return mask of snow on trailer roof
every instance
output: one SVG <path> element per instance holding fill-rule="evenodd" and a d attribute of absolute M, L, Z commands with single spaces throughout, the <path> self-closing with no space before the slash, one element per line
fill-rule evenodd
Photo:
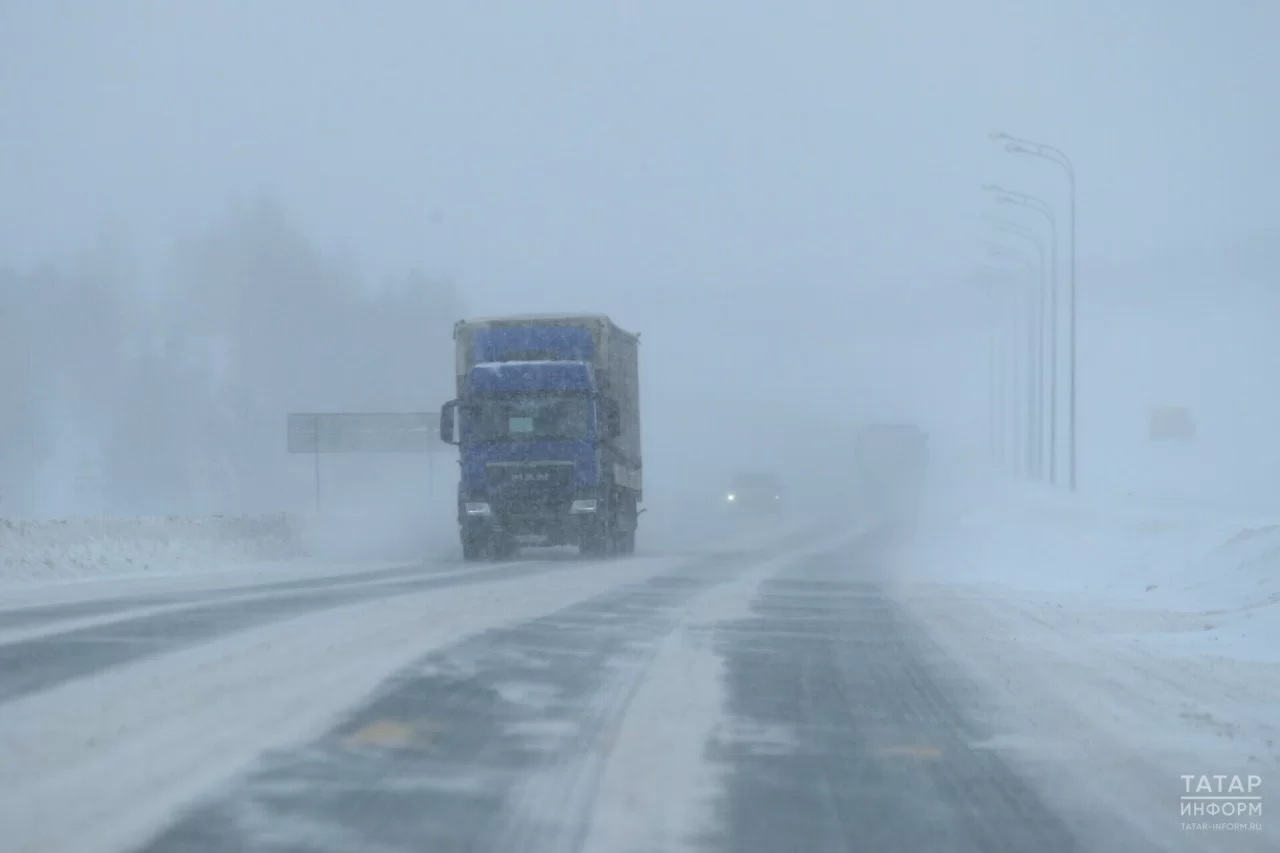
<path fill-rule="evenodd" d="M 546 320 L 609 319 L 606 315 L 595 313 L 576 313 L 554 312 L 552 313 L 536 313 L 516 314 L 475 318 L 471 320 L 465 320 L 459 321 L 466 323 L 485 323 L 533 320 Z"/>
<path fill-rule="evenodd" d="M 608 315 L 588 313 L 577 314 L 559 313 L 529 313 L 500 316 L 482 317 L 477 318 L 460 320 L 455 323 L 455 329 L 465 325 L 480 325 L 517 324 L 528 321 L 568 322 L 585 320 L 607 323 L 619 331 L 632 337 L 639 338 L 639 334 L 622 329 Z"/>
<path fill-rule="evenodd" d="M 496 362 L 481 362 L 474 365 L 473 369 L 482 369 L 496 371 L 513 368 L 537 366 L 550 365 L 554 365 L 558 367 L 570 362 L 558 360 L 547 360 L 531 360 Z M 589 368 L 589 365 L 584 365 Z"/>

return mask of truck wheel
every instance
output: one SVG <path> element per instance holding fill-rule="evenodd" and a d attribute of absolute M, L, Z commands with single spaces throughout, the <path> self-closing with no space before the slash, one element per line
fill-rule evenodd
<path fill-rule="evenodd" d="M 475 562 L 483 559 L 485 552 L 485 540 L 479 537 L 469 537 L 465 536 L 462 538 L 463 562 Z"/>
<path fill-rule="evenodd" d="M 586 558 L 602 558 L 609 555 L 611 540 L 609 531 L 604 523 L 600 522 L 592 526 L 590 530 L 584 533 L 579 548 L 579 555 Z"/>
<path fill-rule="evenodd" d="M 491 556 L 493 560 L 500 561 L 512 559 L 519 552 L 519 547 L 513 538 L 504 536 L 491 541 Z"/>
<path fill-rule="evenodd" d="M 638 510 L 636 496 L 632 493 L 623 493 L 618 502 L 619 514 L 615 521 L 615 531 L 612 542 L 614 553 L 618 555 L 628 555 L 634 553 L 638 518 Z"/>
<path fill-rule="evenodd" d="M 615 542 L 615 550 L 618 555 L 629 555 L 635 553 L 636 532 L 635 529 L 618 533 Z"/>

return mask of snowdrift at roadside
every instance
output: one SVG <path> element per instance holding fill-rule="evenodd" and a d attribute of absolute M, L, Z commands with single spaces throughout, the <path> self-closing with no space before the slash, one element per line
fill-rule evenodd
<path fill-rule="evenodd" d="M 903 547 L 896 564 L 898 577 L 905 582 L 957 585 L 978 594 L 1072 614 L 1079 628 L 1142 645 L 1156 643 L 1166 652 L 1192 657 L 1223 657 L 1259 661 L 1280 661 L 1280 512 L 1271 518 L 1147 498 L 1108 499 L 1007 484 L 955 490 L 935 502 L 913 541 Z"/>
<path fill-rule="evenodd" d="M 1025 486 L 1005 485 L 957 489 L 933 502 L 900 566 L 909 579 L 1004 585 L 1030 590 L 1095 593 L 1114 603 L 1140 601 L 1176 610 L 1227 610 L 1263 606 L 1280 600 L 1280 511 L 1274 517 L 1241 515 L 1237 512 L 1144 499 L 1099 498 Z"/>
<path fill-rule="evenodd" d="M 284 514 L 194 517 L 90 518 L 38 521 L 0 520 L 0 585 L 53 582 L 111 576 L 162 574 L 305 556 L 307 550 L 303 542 L 304 524 L 299 517 Z"/>

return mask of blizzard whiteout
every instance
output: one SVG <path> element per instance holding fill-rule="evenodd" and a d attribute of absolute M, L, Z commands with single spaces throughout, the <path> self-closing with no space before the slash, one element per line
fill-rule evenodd
<path fill-rule="evenodd" d="M 521 544 L 577 545 L 584 555 L 597 556 L 634 552 L 642 484 L 638 375 L 638 336 L 622 330 L 602 315 L 539 315 L 458 322 L 455 327 L 457 398 L 445 404 L 441 414 L 441 438 L 460 447 L 458 518 L 465 560 L 510 556 Z"/>

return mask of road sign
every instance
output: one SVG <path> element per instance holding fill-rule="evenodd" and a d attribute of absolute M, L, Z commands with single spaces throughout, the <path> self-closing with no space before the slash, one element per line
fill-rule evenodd
<path fill-rule="evenodd" d="M 321 454 L 344 453 L 396 453 L 417 454 L 438 452 L 449 446 L 439 440 L 439 413 L 300 413 L 288 415 L 287 440 L 289 453 Z"/>

